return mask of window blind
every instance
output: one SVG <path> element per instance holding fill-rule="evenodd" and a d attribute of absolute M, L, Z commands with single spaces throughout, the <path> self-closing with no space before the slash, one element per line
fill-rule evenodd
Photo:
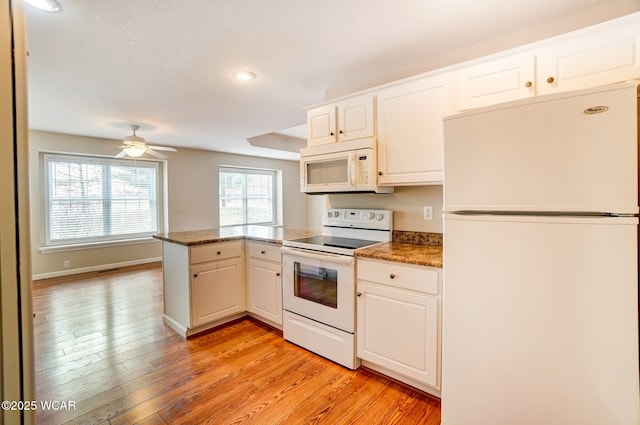
<path fill-rule="evenodd" d="M 102 158 L 45 155 L 46 175 L 46 198 L 47 244 L 51 245 L 134 238 L 148 236 L 158 231 L 158 163 L 142 161 L 113 160 Z"/>

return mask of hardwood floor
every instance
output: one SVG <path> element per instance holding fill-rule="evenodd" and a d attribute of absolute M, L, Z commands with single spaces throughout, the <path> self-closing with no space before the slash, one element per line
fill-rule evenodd
<path fill-rule="evenodd" d="M 285 341 L 279 332 L 254 320 L 246 319 L 185 341 L 162 323 L 162 275 L 160 267 L 120 272 L 109 272 L 94 276 L 34 284 L 34 323 L 36 358 L 36 396 L 39 404 L 43 401 L 67 402 L 66 409 L 37 410 L 37 424 L 332 424 L 440 424 L 440 403 L 429 396 L 362 368 L 351 371 Z"/>

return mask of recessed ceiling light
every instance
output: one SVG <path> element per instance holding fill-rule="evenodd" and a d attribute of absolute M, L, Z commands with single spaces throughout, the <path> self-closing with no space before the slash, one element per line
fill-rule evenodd
<path fill-rule="evenodd" d="M 232 74 L 235 79 L 243 81 L 247 81 L 252 80 L 256 78 L 256 74 L 252 72 L 248 71 L 237 71 Z"/>
<path fill-rule="evenodd" d="M 23 0 L 28 4 L 39 9 L 50 12 L 56 12 L 60 10 L 60 6 L 56 0 Z"/>

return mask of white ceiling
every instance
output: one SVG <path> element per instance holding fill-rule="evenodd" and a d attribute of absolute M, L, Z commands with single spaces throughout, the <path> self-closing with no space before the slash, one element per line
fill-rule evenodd
<path fill-rule="evenodd" d="M 284 150 L 253 147 L 246 139 L 281 131 L 288 137 L 305 134 L 305 107 L 320 101 L 468 59 L 545 38 L 640 10 L 640 0 L 201 0 L 58 0 L 63 10 L 56 13 L 41 12 L 26 5 L 28 49 L 29 117 L 31 129 L 115 139 L 128 135 L 130 122 L 142 125 L 138 134 L 155 144 L 296 160 L 298 154 Z M 257 73 L 257 79 L 249 82 L 234 81 L 230 73 L 244 68 Z M 114 155 L 119 145 L 114 141 Z"/>

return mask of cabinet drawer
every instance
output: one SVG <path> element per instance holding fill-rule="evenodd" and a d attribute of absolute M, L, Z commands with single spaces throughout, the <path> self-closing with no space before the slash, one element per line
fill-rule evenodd
<path fill-rule="evenodd" d="M 248 253 L 250 257 L 252 257 L 280 263 L 281 261 L 281 256 L 280 245 L 274 245 L 248 242 Z"/>
<path fill-rule="evenodd" d="M 190 247 L 190 263 L 195 264 L 217 260 L 242 256 L 242 241 L 240 240 L 221 242 L 203 245 L 198 245 Z"/>
<path fill-rule="evenodd" d="M 439 275 L 438 271 L 419 266 L 406 265 L 393 262 L 379 261 L 370 261 L 357 259 L 357 279 L 363 280 L 415 291 L 431 294 L 438 294 L 439 290 Z"/>

